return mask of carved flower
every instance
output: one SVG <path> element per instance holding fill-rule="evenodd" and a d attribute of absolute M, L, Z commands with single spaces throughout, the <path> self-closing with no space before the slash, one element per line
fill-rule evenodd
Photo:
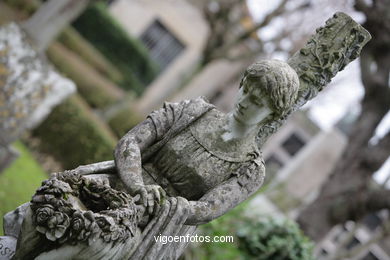
<path fill-rule="evenodd" d="M 70 236 L 71 240 L 84 241 L 88 240 L 89 245 L 93 243 L 99 236 L 101 232 L 101 230 L 98 225 L 95 221 L 93 214 L 91 211 L 84 212 L 83 215 L 81 212 L 77 211 L 73 214 L 73 216 L 70 227 L 71 227 L 70 232 Z"/>
<path fill-rule="evenodd" d="M 81 213 L 79 212 L 75 212 L 73 216 L 73 218 L 71 222 L 71 230 L 78 233 L 83 229 L 85 228 L 85 220 Z"/>
<path fill-rule="evenodd" d="M 46 204 L 44 205 L 36 211 L 35 216 L 36 221 L 38 225 L 45 225 L 48 219 L 53 216 L 54 212 L 54 210 L 53 206 L 49 205 L 50 204 Z"/>
<path fill-rule="evenodd" d="M 106 216 L 99 216 L 97 217 L 96 218 L 96 222 L 100 228 L 104 231 L 113 231 L 115 228 L 115 223 L 113 219 L 113 218 Z"/>
<path fill-rule="evenodd" d="M 70 237 L 72 237 L 72 239 L 76 239 L 80 241 L 85 240 L 86 238 L 85 234 L 86 232 L 86 226 L 88 226 L 91 224 L 90 223 L 89 219 L 85 218 L 80 212 L 76 211 L 73 215 L 73 217 L 70 226 Z"/>
<path fill-rule="evenodd" d="M 34 196 L 31 202 L 31 208 L 34 213 L 34 220 L 36 224 L 36 230 L 45 235 L 48 240 L 63 243 L 77 244 L 79 242 L 86 242 L 90 245 L 98 239 L 101 239 L 108 243 L 112 241 L 120 241 L 134 235 L 139 220 L 139 216 L 142 212 L 138 210 L 132 199 L 128 194 L 112 189 L 108 183 L 91 180 L 83 178 L 71 172 L 58 177 L 54 177 L 43 182 L 41 187 Z M 87 208 L 95 211 L 82 211 L 73 205 L 73 197 L 80 198 Z"/>
<path fill-rule="evenodd" d="M 67 182 L 73 189 L 77 190 L 77 189 L 82 183 L 82 176 L 75 171 L 73 170 L 69 171 L 66 171 L 59 176 L 59 180 Z"/>
<path fill-rule="evenodd" d="M 37 210 L 37 223 L 41 223 L 36 227 L 37 231 L 45 235 L 48 240 L 55 241 L 60 238 L 63 237 L 70 223 L 69 217 L 65 214 L 60 212 L 55 212 L 53 213 L 51 208 L 45 207 L 46 208 L 41 208 Z"/>
<path fill-rule="evenodd" d="M 49 179 L 42 182 L 42 186 L 36 191 L 39 193 L 43 192 L 43 193 L 47 194 L 51 194 L 60 195 L 64 193 L 70 193 L 73 191 L 72 190 L 68 183 L 61 181 L 55 178 L 51 179 Z"/>

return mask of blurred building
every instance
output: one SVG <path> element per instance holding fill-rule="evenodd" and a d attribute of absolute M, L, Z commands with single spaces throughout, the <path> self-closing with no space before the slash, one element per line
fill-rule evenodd
<path fill-rule="evenodd" d="M 347 142 L 345 135 L 338 127 L 326 132 L 322 131 L 303 114 L 298 112 L 294 114 L 282 128 L 268 140 L 263 149 L 263 155 L 266 161 L 268 184 L 265 194 L 268 201 L 276 207 L 272 210 L 278 214 L 281 212 L 294 219 L 303 207 L 315 199 L 322 185 L 331 173 L 334 166 L 340 157 Z M 326 237 L 316 245 L 315 251 L 316 259 L 323 260 L 339 259 L 348 260 L 390 260 L 390 239 L 386 238 L 387 227 L 389 219 L 389 213 L 386 209 L 377 213 L 366 216 L 362 221 L 357 223 L 350 221 L 343 225 L 339 225 L 330 230 Z M 272 206 L 268 206 L 263 210 L 267 211 Z"/>
<path fill-rule="evenodd" d="M 315 252 L 319 260 L 335 259 L 336 257 L 340 257 L 337 259 L 356 260 L 390 260 L 390 239 L 384 239 L 383 232 L 386 232 L 383 227 L 384 223 L 389 220 L 389 212 L 383 209 L 382 211 L 366 216 L 361 222 L 357 223 L 350 221 L 342 225 L 337 225 L 330 231 L 322 242 L 317 245 Z M 362 249 L 358 247 L 364 245 Z"/>
<path fill-rule="evenodd" d="M 178 101 L 197 97 L 201 95 L 205 96 L 222 111 L 227 112 L 232 108 L 233 101 L 239 85 L 240 76 L 248 64 L 247 62 L 235 62 L 224 60 L 217 60 L 211 63 L 187 83 L 184 89 L 178 90 L 198 64 L 209 33 L 208 23 L 203 16 L 202 9 L 210 2 L 202 0 L 170 0 L 165 1 L 143 0 L 116 0 L 110 7 L 110 11 L 129 34 L 141 40 L 149 51 L 151 57 L 160 67 L 160 74 L 147 88 L 138 103 L 137 108 L 146 115 L 152 110 L 160 106 L 164 100 Z M 318 128 L 307 116 L 303 111 L 294 114 L 278 132 L 269 139 L 263 148 L 263 156 L 266 162 L 267 172 L 266 184 L 267 192 L 249 202 L 255 206 L 251 208 L 251 213 L 257 210 L 261 213 L 272 213 L 278 215 L 286 215 L 294 218 L 304 206 L 311 202 L 316 196 L 322 184 L 328 177 L 342 153 L 347 141 L 343 132 L 336 128 L 325 132 Z M 338 226 L 331 230 L 325 240 L 316 247 L 316 254 L 319 259 L 330 259 L 338 252 L 341 237 L 346 237 L 355 226 L 352 222 L 342 227 Z M 382 249 L 386 246 L 379 243 L 372 244 L 353 259 L 374 259 L 389 260 L 388 253 Z M 358 227 L 355 237 L 345 247 L 350 250 L 359 243 L 364 243 L 374 237 L 379 227 L 372 229 L 373 225 Z M 236 30 L 250 26 L 252 21 L 247 13 Z M 370 216 L 368 222 L 384 219 L 386 214 Z M 237 12 L 236 16 L 243 15 Z"/>
<path fill-rule="evenodd" d="M 180 82 L 190 70 L 197 66 L 203 48 L 207 37 L 208 27 L 206 22 L 198 9 L 186 1 L 161 1 L 145 0 L 141 1 L 131 0 L 116 0 L 110 7 L 110 11 L 122 26 L 132 36 L 141 40 L 149 51 L 150 57 L 159 65 L 160 73 L 158 77 L 149 85 L 143 95 L 144 102 L 140 103 L 143 110 L 149 110 L 151 101 L 159 100 L 160 96 L 164 97 L 163 93 L 172 93 L 177 87 Z"/>
<path fill-rule="evenodd" d="M 208 1 L 185 1 L 179 0 L 161 1 L 145 0 L 141 1 L 133 0 L 117 0 L 109 6 L 110 12 L 130 35 L 141 40 L 149 51 L 151 57 L 160 67 L 160 74 L 147 88 L 137 103 L 137 109 L 146 115 L 154 109 L 158 108 L 166 100 L 176 101 L 201 96 L 212 97 L 215 92 L 229 84 L 233 79 L 238 77 L 248 63 L 219 60 L 211 63 L 192 79 L 191 75 L 198 65 L 210 31 L 209 26 L 203 15 L 203 8 L 208 5 Z M 245 12 L 241 21 L 235 30 L 248 26 L 251 20 L 248 10 L 245 8 L 237 12 Z M 191 82 L 180 91 L 177 90 L 187 81 Z M 239 16 L 243 14 L 233 12 L 233 15 Z"/>
<path fill-rule="evenodd" d="M 268 215 L 279 217 L 284 215 L 293 218 L 297 216 L 300 210 L 315 199 L 322 185 L 327 179 L 341 155 L 347 143 L 345 132 L 347 128 L 344 124 L 340 124 L 336 127 L 327 131 L 323 131 L 309 119 L 304 111 L 294 113 L 282 127 L 273 135 L 269 139 L 263 147 L 263 156 L 266 163 L 266 191 L 255 197 L 249 202 L 250 208 L 246 214 L 251 216 Z M 363 260 L 390 260 L 390 240 L 375 240 L 383 230 L 383 222 L 389 218 L 387 210 L 368 216 L 358 226 L 353 222 L 348 222 L 345 226 L 335 226 L 322 241 L 316 245 L 315 253 L 316 259 L 325 260 L 335 259 L 335 255 L 339 253 L 345 249 L 351 251 L 359 245 L 369 243 L 368 247 L 352 257 L 338 259 Z M 237 91 L 238 82 L 234 82 L 222 91 L 215 92 L 211 100 L 221 110 L 227 112 L 232 108 L 232 101 Z"/>

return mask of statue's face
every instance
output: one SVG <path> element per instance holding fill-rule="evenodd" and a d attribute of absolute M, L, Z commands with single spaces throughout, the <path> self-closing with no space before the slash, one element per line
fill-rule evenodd
<path fill-rule="evenodd" d="M 272 114 L 272 111 L 265 96 L 255 96 L 248 91 L 245 84 L 243 87 L 241 87 L 237 95 L 235 106 L 233 111 L 233 115 L 236 120 L 241 123 L 246 125 L 251 126 L 255 125 L 261 122 L 265 119 Z"/>

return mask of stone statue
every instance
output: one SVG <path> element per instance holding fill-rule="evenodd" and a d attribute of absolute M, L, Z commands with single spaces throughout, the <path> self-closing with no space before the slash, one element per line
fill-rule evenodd
<path fill-rule="evenodd" d="M 248 67 L 241 81 L 234 109 L 228 115 L 221 112 L 203 98 L 183 101 L 179 103 L 165 103 L 164 107 L 150 114 L 147 119 L 128 132 L 119 142 L 115 150 L 115 160 L 79 167 L 73 170 L 55 174 L 39 188 L 29 204 L 25 204 L 5 216 L 5 232 L 8 237 L 1 238 L 15 249 L 15 242 L 17 238 L 16 252 L 13 259 L 33 258 L 38 259 L 178 259 L 188 242 L 184 239 L 174 243 L 162 244 L 155 240 L 158 235 L 184 236 L 193 234 L 197 225 L 208 222 L 222 215 L 259 189 L 265 176 L 265 169 L 261 154 L 261 147 L 267 137 L 275 131 L 291 113 L 317 94 L 334 75 L 358 55 L 362 47 L 370 38 L 369 34 L 345 14 L 339 13 L 327 21 L 325 28 L 320 28 L 304 48 L 290 59 L 287 63 L 275 60 L 261 61 Z"/>

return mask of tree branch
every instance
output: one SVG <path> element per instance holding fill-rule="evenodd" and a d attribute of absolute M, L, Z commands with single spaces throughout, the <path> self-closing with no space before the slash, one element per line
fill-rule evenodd
<path fill-rule="evenodd" d="M 235 41 L 230 43 L 230 45 L 235 45 L 235 42 L 238 42 L 249 37 L 254 33 L 258 31 L 259 29 L 264 27 L 268 25 L 274 18 L 280 15 L 285 12 L 285 7 L 288 1 L 286 0 L 282 0 L 284 1 L 281 1 L 278 7 L 268 14 L 265 17 L 262 21 L 256 24 L 251 28 L 246 31 L 237 37 Z"/>

